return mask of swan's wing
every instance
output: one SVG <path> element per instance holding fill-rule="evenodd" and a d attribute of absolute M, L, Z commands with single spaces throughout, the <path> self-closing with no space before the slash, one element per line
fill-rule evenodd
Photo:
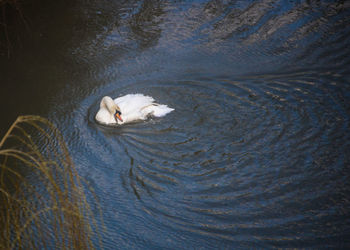
<path fill-rule="evenodd" d="M 130 113 L 139 112 L 142 108 L 151 104 L 155 101 L 154 100 L 153 98 L 149 96 L 145 96 L 142 94 L 129 94 L 115 99 L 114 101 L 120 108 L 122 113 Z"/>

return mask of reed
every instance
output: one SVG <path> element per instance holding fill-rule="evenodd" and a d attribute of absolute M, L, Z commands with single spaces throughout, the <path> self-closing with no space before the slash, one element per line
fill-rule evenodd
<path fill-rule="evenodd" d="M 74 249 L 94 249 L 93 239 L 96 239 L 96 222 L 85 196 L 86 186 L 75 168 L 62 135 L 54 125 L 46 119 L 36 116 L 20 116 L 12 125 L 0 142 L 0 249 L 39 249 L 43 248 Z"/>

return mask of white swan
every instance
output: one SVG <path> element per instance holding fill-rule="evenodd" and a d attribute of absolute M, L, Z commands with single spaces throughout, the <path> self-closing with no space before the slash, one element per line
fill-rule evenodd
<path fill-rule="evenodd" d="M 130 94 L 117 98 L 114 100 L 108 96 L 103 97 L 100 104 L 100 108 L 96 115 L 95 119 L 100 123 L 105 124 L 123 124 L 139 120 L 145 120 L 149 116 L 161 117 L 174 110 L 166 105 L 163 105 L 155 103 L 153 98 L 149 96 L 145 96 L 142 94 Z"/>

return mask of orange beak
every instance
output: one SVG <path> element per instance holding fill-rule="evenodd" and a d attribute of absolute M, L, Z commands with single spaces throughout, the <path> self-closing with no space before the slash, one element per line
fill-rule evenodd
<path fill-rule="evenodd" d="M 123 120 L 120 115 L 121 114 L 117 113 L 115 115 L 117 119 L 119 119 L 122 123 L 123 121 Z"/>

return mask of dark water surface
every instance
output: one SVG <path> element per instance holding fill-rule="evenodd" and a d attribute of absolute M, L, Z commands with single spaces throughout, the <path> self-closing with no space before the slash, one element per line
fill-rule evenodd
<path fill-rule="evenodd" d="M 1 58 L 1 135 L 18 114 L 40 114 L 49 118 L 63 131 L 79 172 L 91 184 L 100 200 L 106 230 L 102 236 L 105 249 L 126 248 L 225 248 L 322 247 L 343 248 L 350 247 L 350 177 L 350 66 L 350 1 L 87 1 L 80 0 L 73 2 L 40 5 L 40 14 L 25 5 L 30 31 L 23 30 L 20 50 L 13 51 L 11 59 Z M 94 119 L 101 97 L 105 95 L 117 97 L 129 93 L 141 93 L 153 96 L 157 101 L 171 106 L 175 111 L 162 118 L 115 128 L 99 126 Z"/>

